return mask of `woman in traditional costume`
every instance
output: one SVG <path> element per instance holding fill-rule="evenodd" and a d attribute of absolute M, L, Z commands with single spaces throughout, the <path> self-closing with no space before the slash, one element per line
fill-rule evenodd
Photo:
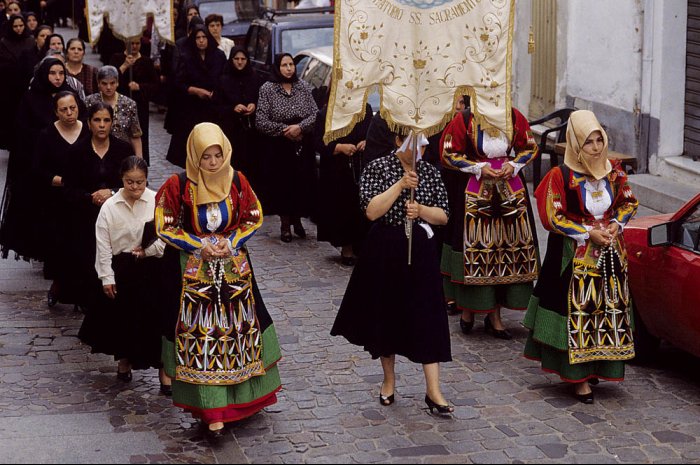
<path fill-rule="evenodd" d="M 439 363 L 452 361 L 447 316 L 444 310 L 436 242 L 430 225 L 445 225 L 448 217 L 447 196 L 438 170 L 423 160 L 418 161 L 414 172 L 411 150 L 403 146 L 389 155 L 375 160 L 366 167 L 361 179 L 360 194 L 361 207 L 369 220 L 375 222 L 369 232 L 362 252 L 353 272 L 331 333 L 345 337 L 352 344 L 362 346 L 374 359 L 381 358 L 384 377 L 379 396 L 380 405 L 389 406 L 394 402 L 395 375 L 394 368 L 396 355 L 404 356 L 413 362 L 423 364 L 426 383 L 425 403 L 431 411 L 435 409 L 441 414 L 450 414 L 453 410 L 442 394 L 439 383 Z M 408 221 L 412 222 L 413 237 L 410 266 L 407 227 Z M 409 202 L 411 189 L 415 189 L 415 202 Z M 395 137 L 397 148 L 402 142 L 401 138 Z"/>
<path fill-rule="evenodd" d="M 537 156 L 537 147 L 526 119 L 518 110 L 512 109 L 513 135 L 510 139 L 498 129 L 483 127 L 470 111 L 459 113 L 445 130 L 441 142 L 443 167 L 460 175 L 448 174 L 452 216 L 447 228 L 441 263 L 446 301 L 455 301 L 457 309 L 461 310 L 460 329 L 467 335 L 474 326 L 474 313 L 487 313 L 484 323 L 486 331 L 500 339 L 512 339 L 501 320 L 500 311 L 502 307 L 519 310 L 526 309 L 532 290 L 532 282 L 537 278 L 539 262 L 534 220 L 530 208 L 526 186 L 520 171 Z"/>
<path fill-rule="evenodd" d="M 276 402 L 276 394 L 281 385 L 277 365 L 281 355 L 274 326 L 259 293 L 245 244 L 263 223 L 260 203 L 244 175 L 231 168 L 231 144 L 219 127 L 211 123 L 199 123 L 191 132 L 187 142 L 187 163 L 186 174 L 171 176 L 158 192 L 156 204 L 156 232 L 165 242 L 180 252 L 182 266 L 181 285 L 177 292 L 181 297 L 177 326 L 172 328 L 173 335 L 163 340 L 163 361 L 167 374 L 173 378 L 173 401 L 208 425 L 208 432 L 213 437 L 221 436 L 224 423 L 243 419 Z"/>
<path fill-rule="evenodd" d="M 568 125 L 564 166 L 551 169 L 535 192 L 540 218 L 545 228 L 550 231 L 546 257 L 524 321 L 530 332 L 525 348 L 525 357 L 541 361 L 543 370 L 558 374 L 562 380 L 575 384 L 576 397 L 583 403 L 593 403 L 594 399 L 590 384 L 597 384 L 600 378 L 612 381 L 622 381 L 624 377 L 624 361 L 635 357 L 632 330 L 632 309 L 627 279 L 627 260 L 622 232 L 623 228 L 636 212 L 638 204 L 631 191 L 626 173 L 618 162 L 611 163 L 607 158 L 608 139 L 606 133 L 591 111 L 580 110 L 571 114 Z"/>

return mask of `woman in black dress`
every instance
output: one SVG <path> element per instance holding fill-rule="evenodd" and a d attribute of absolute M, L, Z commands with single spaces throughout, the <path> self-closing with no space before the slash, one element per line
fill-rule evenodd
<path fill-rule="evenodd" d="M 47 58 L 41 62 L 36 72 L 30 88 L 23 96 L 17 113 L 13 147 L 10 152 L 2 209 L 2 223 L 0 227 L 0 242 L 3 258 L 7 258 L 10 250 L 14 250 L 17 258 L 22 257 L 26 260 L 32 258 L 41 259 L 39 241 L 26 231 L 26 212 L 31 211 L 38 202 L 34 175 L 32 171 L 34 164 L 35 145 L 41 131 L 56 121 L 53 98 L 59 91 L 71 91 L 65 80 L 65 67 L 59 59 Z"/>
<path fill-rule="evenodd" d="M 435 408 L 441 414 L 449 414 L 454 410 L 443 397 L 439 383 L 439 362 L 451 361 L 450 339 L 447 316 L 444 310 L 441 278 L 437 253 L 437 244 L 430 225 L 445 225 L 448 219 L 447 195 L 438 170 L 423 160 L 418 161 L 413 172 L 412 163 L 412 150 L 402 148 L 367 165 L 362 176 L 360 190 L 361 205 L 368 219 L 375 222 L 368 234 L 364 249 L 354 270 L 331 332 L 332 335 L 342 335 L 353 344 L 361 346 L 375 358 L 381 358 L 384 377 L 379 396 L 380 405 L 388 406 L 394 402 L 395 375 L 394 368 L 396 354 L 404 356 L 413 362 L 423 364 L 426 381 L 425 402 L 432 413 Z M 413 236 L 411 265 L 408 264 L 407 220 L 412 222 Z M 415 189 L 415 202 L 410 202 L 410 189 Z M 396 136 L 396 147 L 402 144 L 402 137 Z"/>
<path fill-rule="evenodd" d="M 174 164 L 184 168 L 186 163 L 186 142 L 189 134 L 196 124 L 203 122 L 216 122 L 216 104 L 213 96 L 219 92 L 220 78 L 226 64 L 226 58 L 223 52 L 217 48 L 216 42 L 203 25 L 196 25 L 187 39 L 186 45 L 178 59 L 176 74 L 176 86 L 178 95 L 181 100 L 182 112 L 179 119 L 174 122 L 174 129 L 167 155 L 167 160 Z"/>
<path fill-rule="evenodd" d="M 302 238 L 307 237 L 300 218 L 311 214 L 315 180 L 314 173 L 315 157 L 313 139 L 313 131 L 318 109 L 311 90 L 311 86 L 298 78 L 293 58 L 289 53 L 278 55 L 275 59 L 272 80 L 261 86 L 256 117 L 256 128 L 266 137 L 264 143 L 264 171 L 266 175 L 263 187 L 263 206 L 268 214 L 279 214 L 281 222 L 281 241 L 290 243 L 292 239 L 290 225 L 294 227 L 295 234 Z"/>
<path fill-rule="evenodd" d="M 66 279 L 64 286 L 69 294 L 78 297 L 77 304 L 83 306 L 88 313 L 92 310 L 97 297 L 101 296 L 101 287 L 95 269 L 95 223 L 101 207 L 121 187 L 120 168 L 122 161 L 129 156 L 134 155 L 132 146 L 111 135 L 111 128 L 114 117 L 114 111 L 110 105 L 98 101 L 89 108 L 87 116 L 91 137 L 84 139 L 80 144 L 76 144 L 71 152 L 69 165 L 63 177 L 66 191 L 67 206 L 71 214 L 66 220 L 71 226 L 64 245 L 71 253 L 71 259 L 64 267 Z"/>
<path fill-rule="evenodd" d="M 69 156 L 73 147 L 90 137 L 88 126 L 81 121 L 77 97 L 72 92 L 62 91 L 54 96 L 55 112 L 58 119 L 55 123 L 48 126 L 41 132 L 36 146 L 34 171 L 38 177 L 39 185 L 39 195 L 46 201 L 41 203 L 44 207 L 43 216 L 47 221 L 40 226 L 53 232 L 48 235 L 44 235 L 45 239 L 41 242 L 44 246 L 44 277 L 53 281 L 47 297 L 48 306 L 53 307 L 57 302 L 74 303 L 75 298 L 62 291 L 61 283 L 65 277 L 62 271 L 62 265 L 69 259 L 64 249 L 63 242 L 66 232 L 66 218 L 68 214 L 64 192 L 63 177 L 69 163 Z"/>
<path fill-rule="evenodd" d="M 315 128 L 316 150 L 320 156 L 318 228 L 318 241 L 326 241 L 341 249 L 341 263 L 346 266 L 353 266 L 355 262 L 354 253 L 358 253 L 368 228 L 368 223 L 360 208 L 359 193 L 359 181 L 363 166 L 367 132 L 372 118 L 372 107 L 367 103 L 364 119 L 355 126 L 350 134 L 328 144 L 323 143 L 324 128 L 327 110 L 327 105 L 319 112 Z"/>
<path fill-rule="evenodd" d="M 241 171 L 246 175 L 253 187 L 257 187 L 258 166 L 259 156 L 254 152 L 256 148 L 255 115 L 260 87 L 262 86 L 262 80 L 252 67 L 247 50 L 241 47 L 234 47 L 231 52 L 226 69 L 221 81 L 221 90 L 218 100 L 220 114 L 221 128 L 232 143 L 235 156 L 232 159 L 234 169 Z"/>
<path fill-rule="evenodd" d="M 0 115 L 0 148 L 10 149 L 10 144 L 15 125 L 13 123 L 21 97 L 26 88 L 20 72 L 21 57 L 34 47 L 35 40 L 26 28 L 25 21 L 22 16 L 13 16 L 8 20 L 7 35 L 0 40 L 0 76 L 2 76 L 3 87 L 0 96 L 0 107 L 2 111 Z"/>
<path fill-rule="evenodd" d="M 127 49 L 122 53 L 118 53 L 112 56 L 110 64 L 119 70 L 119 83 L 118 92 L 131 98 L 136 102 L 139 122 L 142 132 L 141 140 L 143 159 L 150 164 L 149 147 L 149 102 L 156 93 L 159 86 L 159 78 L 153 62 L 150 57 L 141 54 L 141 40 L 137 39 L 127 43 Z"/>

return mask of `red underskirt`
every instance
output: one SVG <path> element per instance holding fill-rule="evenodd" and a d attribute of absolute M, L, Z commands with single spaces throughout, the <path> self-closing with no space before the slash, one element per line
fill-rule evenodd
<path fill-rule="evenodd" d="M 281 390 L 281 386 L 273 392 L 250 403 L 242 404 L 229 405 L 225 407 L 212 409 L 202 409 L 175 403 L 175 405 L 192 414 L 193 417 L 199 419 L 208 424 L 219 422 L 225 422 L 223 423 L 238 421 L 251 416 L 263 409 L 276 403 L 277 399 L 276 393 Z"/>

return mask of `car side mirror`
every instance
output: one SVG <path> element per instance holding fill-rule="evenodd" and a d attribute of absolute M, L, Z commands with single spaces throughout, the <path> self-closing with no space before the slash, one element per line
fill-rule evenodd
<path fill-rule="evenodd" d="M 663 223 L 650 228 L 648 234 L 648 245 L 651 247 L 667 246 L 670 245 L 671 229 L 672 223 Z"/>

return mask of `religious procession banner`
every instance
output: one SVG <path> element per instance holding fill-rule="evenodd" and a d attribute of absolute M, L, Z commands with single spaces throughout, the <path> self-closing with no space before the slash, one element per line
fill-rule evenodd
<path fill-rule="evenodd" d="M 462 95 L 470 95 L 472 111 L 478 123 L 487 128 L 497 128 L 512 139 L 511 90 L 511 69 L 514 8 L 515 0 L 335 0 L 334 72 L 324 138 L 327 143 L 349 133 L 357 122 L 363 118 L 367 97 L 374 86 L 378 86 L 381 98 L 381 114 L 392 129 L 407 132 L 412 129 L 431 135 L 440 131 L 453 118 L 455 101 Z"/>
<path fill-rule="evenodd" d="M 103 19 L 106 18 L 114 35 L 124 41 L 141 37 L 146 24 L 148 15 L 153 15 L 155 26 L 161 39 L 174 43 L 175 39 L 174 33 L 173 0 L 87 0 L 86 7 L 86 13 L 90 43 L 95 44 L 99 38 L 104 24 Z"/>

